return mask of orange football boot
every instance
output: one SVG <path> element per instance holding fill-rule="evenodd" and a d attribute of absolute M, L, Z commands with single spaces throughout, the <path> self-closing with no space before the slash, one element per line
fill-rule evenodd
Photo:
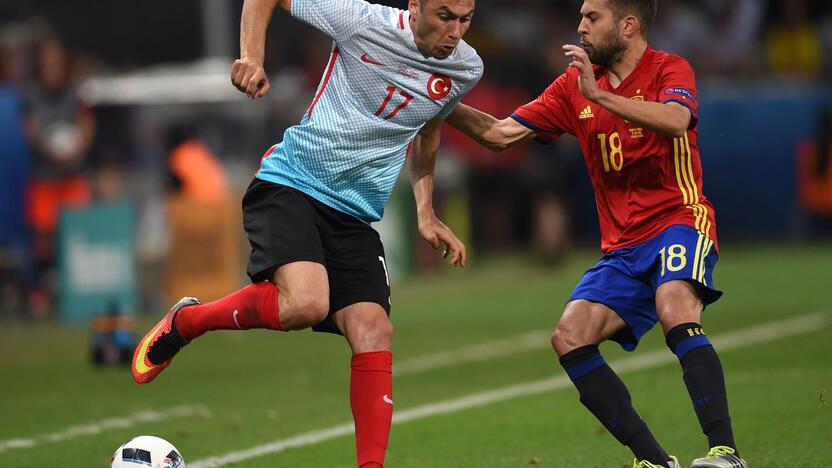
<path fill-rule="evenodd" d="M 188 341 L 183 339 L 173 326 L 175 316 L 182 308 L 198 304 L 198 299 L 191 297 L 184 297 L 172 307 L 169 311 L 142 339 L 135 350 L 132 362 L 132 374 L 135 381 L 139 384 L 145 384 L 150 382 L 168 366 L 175 355 Z"/>

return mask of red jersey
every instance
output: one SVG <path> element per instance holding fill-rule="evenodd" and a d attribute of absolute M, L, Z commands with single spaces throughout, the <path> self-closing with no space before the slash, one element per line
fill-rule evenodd
<path fill-rule="evenodd" d="M 551 140 L 567 132 L 578 137 L 594 188 L 601 232 L 601 248 L 604 253 L 644 242 L 672 225 L 687 225 L 693 227 L 716 243 L 716 231 L 713 206 L 704 195 L 702 188 L 702 172 L 697 141 L 697 102 L 694 72 L 688 62 L 677 56 L 648 48 L 632 73 L 616 89 L 611 85 L 604 67 L 595 66 L 598 88 L 633 100 L 661 102 L 676 102 L 690 109 L 692 116 L 689 128 L 683 137 L 672 138 L 644 129 L 617 116 L 583 96 L 578 85 L 579 70 L 571 67 L 554 81 L 536 100 L 518 108 L 512 116 L 515 120 L 537 132 L 540 139 Z"/>

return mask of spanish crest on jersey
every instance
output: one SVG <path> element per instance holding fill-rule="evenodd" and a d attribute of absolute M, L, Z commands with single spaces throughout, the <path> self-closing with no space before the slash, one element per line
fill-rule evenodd
<path fill-rule="evenodd" d="M 539 134 L 539 141 L 548 141 L 565 133 L 575 134 L 578 138 L 595 192 L 602 237 L 601 248 L 605 253 L 640 244 L 673 225 L 686 225 L 695 229 L 717 249 L 714 207 L 703 193 L 701 163 L 698 146 L 696 85 L 693 71 L 688 63 L 680 57 L 648 48 L 633 71 L 616 86 L 612 86 L 603 67 L 596 67 L 596 78 L 599 89 L 636 101 L 672 103 L 689 108 L 691 116 L 689 127 L 681 138 L 672 138 L 638 126 L 597 105 L 594 110 L 580 90 L 577 68 L 570 68 L 553 82 L 536 100 L 518 108 L 512 117 Z"/>

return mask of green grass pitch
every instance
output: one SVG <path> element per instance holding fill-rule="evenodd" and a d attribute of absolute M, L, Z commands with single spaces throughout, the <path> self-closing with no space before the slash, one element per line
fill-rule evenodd
<path fill-rule="evenodd" d="M 127 369 L 93 369 L 87 362 L 88 331 L 41 325 L 7 325 L 0 329 L 0 374 L 3 378 L 0 405 L 0 467 L 105 467 L 116 446 L 138 434 L 156 435 L 172 441 L 191 463 L 351 422 L 348 393 L 349 351 L 342 338 L 305 332 L 285 334 L 262 331 L 211 333 L 188 346 L 158 379 L 148 386 L 135 386 Z M 585 269 L 597 262 L 597 254 L 583 251 L 555 270 L 536 268 L 522 259 L 495 260 L 461 271 L 448 271 L 411 278 L 393 288 L 394 362 L 405 363 L 421 357 L 538 332 L 541 342 L 509 349 L 486 358 L 432 365 L 395 377 L 394 392 L 397 414 L 421 406 L 562 375 L 546 339 L 561 313 L 563 302 Z M 567 386 L 542 393 L 520 396 L 444 414 L 431 415 L 398 424 L 392 429 L 387 466 L 405 468 L 625 467 L 632 458 L 579 403 L 574 388 Z M 737 442 L 752 467 L 832 467 L 832 327 L 829 320 L 815 329 L 721 352 Z M 705 312 L 704 327 L 712 337 L 814 313 L 832 314 L 832 246 L 790 247 L 742 246 L 725 244 L 714 278 L 726 297 Z M 638 409 L 666 450 L 680 457 L 684 466 L 707 450 L 675 360 L 622 374 Z M 348 434 L 316 443 L 247 459 L 233 466 L 250 467 L 354 467 L 353 437 Z M 609 362 L 665 350 L 660 330 L 652 330 L 635 353 L 623 353 L 614 343 L 601 346 Z M 141 334 L 153 323 L 149 319 L 139 324 Z M 158 418 L 173 408 L 181 413 Z"/>

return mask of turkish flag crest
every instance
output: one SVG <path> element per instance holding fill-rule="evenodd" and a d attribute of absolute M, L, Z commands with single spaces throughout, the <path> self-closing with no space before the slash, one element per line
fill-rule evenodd
<path fill-rule="evenodd" d="M 450 93 L 452 86 L 452 80 L 448 76 L 440 74 L 433 74 L 429 79 L 427 83 L 427 90 L 429 95 L 432 99 L 437 100 L 444 98 Z"/>

